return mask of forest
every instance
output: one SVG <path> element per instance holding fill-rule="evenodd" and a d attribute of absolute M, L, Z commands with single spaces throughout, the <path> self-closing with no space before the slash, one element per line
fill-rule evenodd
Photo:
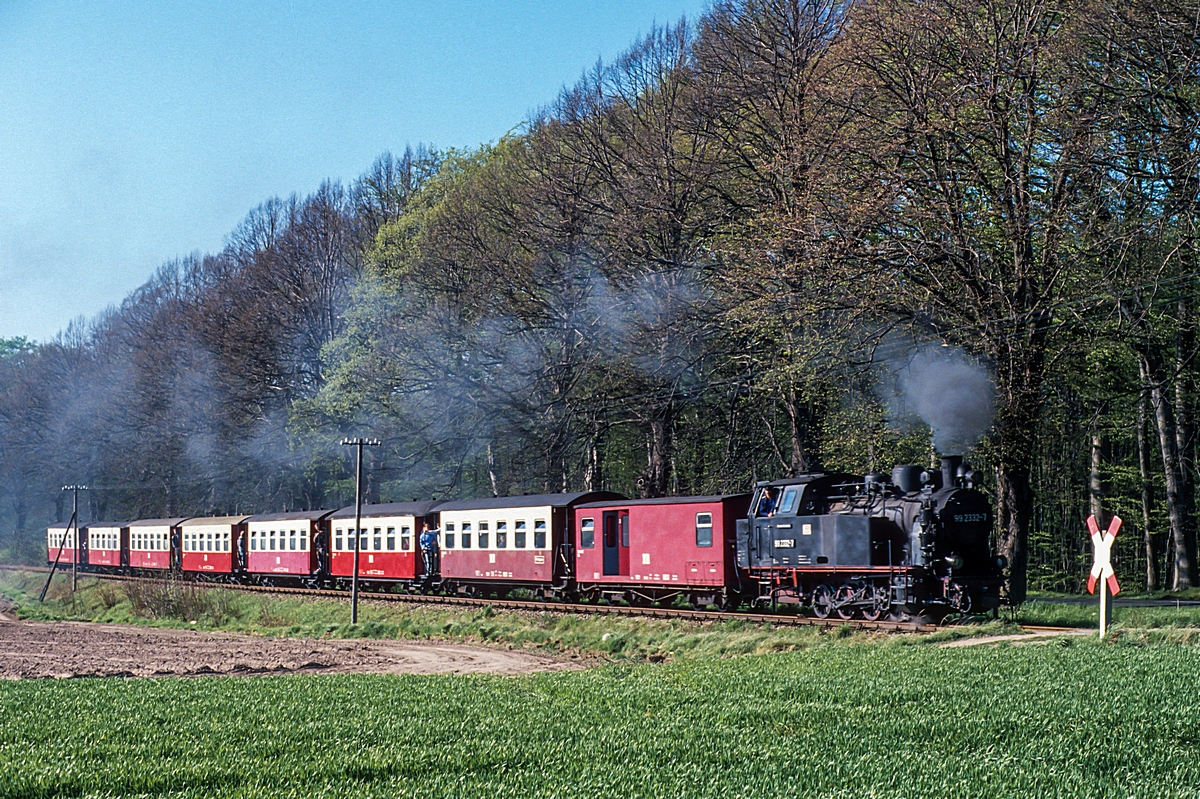
<path fill-rule="evenodd" d="M 631 496 L 731 493 L 805 470 L 881 471 L 961 452 L 983 473 L 996 507 L 996 547 L 1010 562 L 1010 598 L 1019 603 L 1030 589 L 1077 591 L 1091 560 L 1084 519 L 1122 517 L 1114 564 L 1126 588 L 1179 590 L 1197 586 L 1197 281 L 1200 258 L 1200 7 L 1192 0 L 718 0 L 699 18 L 656 28 L 610 63 L 598 63 L 500 141 L 463 151 L 424 145 L 383 156 L 348 186 L 329 180 L 307 196 L 265 199 L 228 236 L 223 250 L 168 262 L 118 306 L 69 326 L 52 341 L 0 340 L 0 548 L 8 559 L 38 560 L 47 523 L 72 515 L 66 484 L 80 484 L 83 521 L 343 506 L 354 499 L 352 449 L 338 444 L 348 434 L 381 438 L 365 464 L 371 502 L 608 488 Z"/>

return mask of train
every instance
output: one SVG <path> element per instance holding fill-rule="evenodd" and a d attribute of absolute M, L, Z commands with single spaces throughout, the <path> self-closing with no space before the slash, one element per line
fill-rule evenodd
<path fill-rule="evenodd" d="M 902 463 L 888 475 L 815 471 L 756 484 L 750 493 L 632 500 L 614 492 L 592 491 L 441 501 L 434 500 L 363 505 L 356 533 L 356 507 L 232 516 L 100 521 L 76 528 L 61 523 L 47 528 L 47 562 L 95 573 L 146 576 L 177 574 L 199 580 L 322 588 L 348 588 L 354 576 L 357 543 L 357 581 L 364 590 L 498 597 L 521 595 L 549 601 L 687 604 L 696 608 L 789 607 L 827 619 L 944 618 L 953 614 L 999 613 L 1007 564 L 991 547 L 994 520 L 990 499 L 976 487 L 980 476 L 958 456 L 943 457 L 940 469 Z M 437 534 L 438 550 L 427 569 L 418 539 L 426 526 Z"/>

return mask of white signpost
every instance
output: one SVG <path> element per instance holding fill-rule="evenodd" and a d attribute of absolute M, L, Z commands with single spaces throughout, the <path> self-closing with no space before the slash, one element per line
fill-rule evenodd
<path fill-rule="evenodd" d="M 1107 595 L 1110 590 L 1114 598 L 1120 591 L 1120 587 L 1111 564 L 1111 551 L 1113 543 L 1122 523 L 1121 517 L 1113 517 L 1106 532 L 1101 533 L 1096 518 L 1090 515 L 1087 520 L 1087 525 L 1094 548 L 1094 562 L 1088 580 L 1087 586 L 1089 593 L 1095 593 L 1096 583 L 1100 581 L 1100 618 L 1099 627 L 1101 640 L 1106 634 L 1108 615 L 1108 604 Z"/>

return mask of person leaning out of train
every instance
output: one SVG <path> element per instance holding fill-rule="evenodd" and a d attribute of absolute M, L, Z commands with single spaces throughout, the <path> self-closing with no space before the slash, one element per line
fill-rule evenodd
<path fill-rule="evenodd" d="M 437 573 L 437 567 L 438 541 L 440 530 L 430 528 L 428 522 L 422 522 L 423 530 L 419 538 L 419 545 L 421 550 L 425 574 L 429 575 Z"/>
<path fill-rule="evenodd" d="M 765 489 L 759 502 L 757 515 L 761 517 L 772 517 L 777 507 L 775 499 L 775 488 L 769 487 Z"/>

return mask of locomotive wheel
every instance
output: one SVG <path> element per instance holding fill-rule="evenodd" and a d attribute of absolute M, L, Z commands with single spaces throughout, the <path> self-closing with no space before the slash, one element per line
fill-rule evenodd
<path fill-rule="evenodd" d="M 855 606 L 856 593 L 853 587 L 848 584 L 843 584 L 838 589 L 835 595 L 835 608 L 838 616 L 844 620 L 849 620 L 853 618 L 857 609 Z"/>
<path fill-rule="evenodd" d="M 820 584 L 813 591 L 811 599 L 811 604 L 816 617 L 824 619 L 829 617 L 834 608 L 835 602 L 835 597 L 833 588 L 826 584 Z"/>
<path fill-rule="evenodd" d="M 871 603 L 863 608 L 862 613 L 863 618 L 870 621 L 876 621 L 888 612 L 890 604 L 890 598 L 888 590 L 880 586 L 872 586 L 870 590 Z"/>

